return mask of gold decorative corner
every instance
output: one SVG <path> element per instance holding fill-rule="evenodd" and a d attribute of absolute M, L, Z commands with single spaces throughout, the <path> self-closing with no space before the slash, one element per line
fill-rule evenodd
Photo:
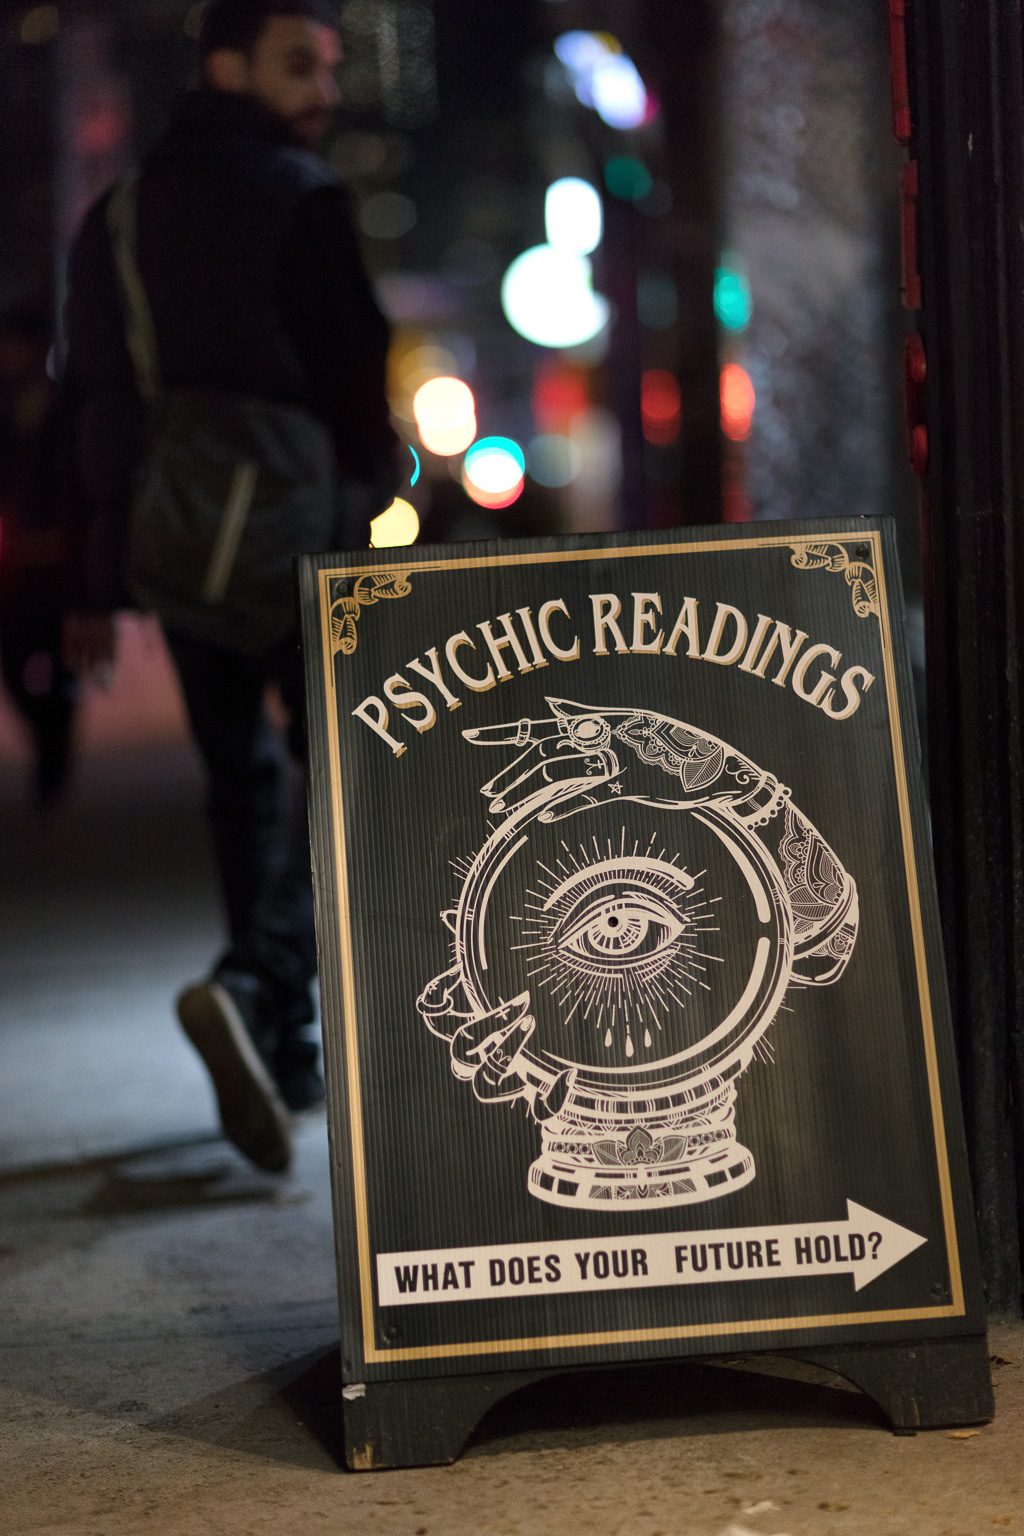
<path fill-rule="evenodd" d="M 350 581 L 342 579 L 333 584 L 330 624 L 332 656 L 339 652 L 346 656 L 355 653 L 358 640 L 357 624 L 362 610 L 384 599 L 403 598 L 411 593 L 409 570 L 369 572 Z M 350 591 L 341 591 L 346 587 L 351 587 Z"/>
<path fill-rule="evenodd" d="M 843 544 L 823 543 L 792 545 L 791 565 L 800 569 L 826 569 L 835 573 L 843 572 L 850 588 L 854 612 L 863 619 L 873 615 L 881 619 L 877 580 L 873 567 L 864 560 L 851 560 L 848 550 Z"/>

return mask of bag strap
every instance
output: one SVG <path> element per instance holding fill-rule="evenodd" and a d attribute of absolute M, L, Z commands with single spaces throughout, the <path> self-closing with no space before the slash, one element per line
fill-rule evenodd
<path fill-rule="evenodd" d="M 140 392 L 146 401 L 153 401 L 160 395 L 162 386 L 155 330 L 148 298 L 138 266 L 136 252 L 137 174 L 130 174 L 120 178 L 114 187 L 107 204 L 106 221 L 119 284 L 125 325 L 125 338 Z"/>

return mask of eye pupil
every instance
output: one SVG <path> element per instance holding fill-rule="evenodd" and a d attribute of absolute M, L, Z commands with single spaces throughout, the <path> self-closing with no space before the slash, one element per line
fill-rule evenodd
<path fill-rule="evenodd" d="M 619 919 L 613 916 L 608 919 L 608 926 L 613 929 L 619 926 Z"/>

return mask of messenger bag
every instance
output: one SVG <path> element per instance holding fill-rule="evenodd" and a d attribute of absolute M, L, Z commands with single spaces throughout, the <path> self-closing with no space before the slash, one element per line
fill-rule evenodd
<path fill-rule="evenodd" d="M 245 655 L 264 655 L 296 625 L 293 557 L 330 548 L 336 541 L 339 499 L 334 448 L 327 427 L 304 407 L 208 388 L 166 388 L 162 382 L 153 318 L 136 257 L 136 177 L 119 180 L 108 202 L 107 223 L 125 318 L 125 336 L 138 387 L 147 407 L 147 428 L 131 504 L 126 576 L 129 592 L 142 609 L 155 612 L 168 630 Z"/>

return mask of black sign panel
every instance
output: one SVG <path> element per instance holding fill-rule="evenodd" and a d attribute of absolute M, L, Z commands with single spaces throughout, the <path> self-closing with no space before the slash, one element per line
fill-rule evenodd
<path fill-rule="evenodd" d="M 313 834 L 347 1380 L 360 1381 L 855 1340 L 888 1340 L 978 1331 L 982 1320 L 893 540 L 888 521 L 858 519 L 381 551 L 304 560 L 301 577 L 311 725 Z"/>

